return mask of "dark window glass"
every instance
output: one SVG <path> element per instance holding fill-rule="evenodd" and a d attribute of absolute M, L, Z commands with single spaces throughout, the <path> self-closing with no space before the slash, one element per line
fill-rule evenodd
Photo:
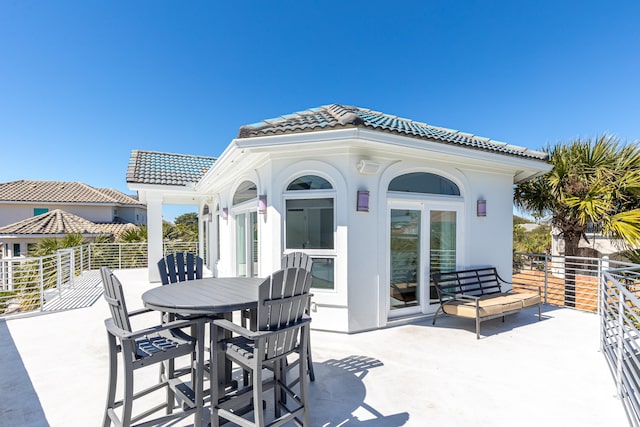
<path fill-rule="evenodd" d="M 48 212 L 50 210 L 47 208 L 34 208 L 34 216 L 37 216 Z"/>
<path fill-rule="evenodd" d="M 287 191 L 304 190 L 333 189 L 332 185 L 325 179 L 318 176 L 312 175 L 306 175 L 298 178 L 291 182 L 287 188 Z"/>
<path fill-rule="evenodd" d="M 249 181 L 244 181 L 238 188 L 235 193 L 233 199 L 233 206 L 249 200 L 257 198 L 257 187 L 253 182 Z"/>
<path fill-rule="evenodd" d="M 334 229 L 333 198 L 325 199 L 312 199 L 286 200 L 286 207 L 287 211 L 285 224 L 286 230 L 286 249 L 334 249 Z"/>
<path fill-rule="evenodd" d="M 441 176 L 429 173 L 416 172 L 418 173 L 411 173 L 399 176 L 393 179 L 389 185 L 389 191 L 420 193 L 450 195 L 459 196 L 460 192 L 458 186 L 450 180 Z"/>

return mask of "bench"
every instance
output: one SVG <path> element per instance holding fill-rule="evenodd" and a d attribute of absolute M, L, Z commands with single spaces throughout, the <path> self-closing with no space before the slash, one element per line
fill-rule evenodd
<path fill-rule="evenodd" d="M 440 305 L 434 316 L 432 324 L 435 324 L 437 316 L 441 312 L 451 315 L 468 318 L 474 318 L 476 322 L 476 337 L 480 339 L 480 323 L 487 320 L 502 317 L 503 322 L 505 316 L 537 305 L 539 320 L 541 319 L 541 290 L 540 286 L 530 285 L 537 288 L 537 293 L 515 293 L 510 291 L 502 292 L 502 284 L 512 284 L 500 278 L 495 267 L 486 267 L 459 271 L 435 273 L 431 276 L 439 297 Z"/>

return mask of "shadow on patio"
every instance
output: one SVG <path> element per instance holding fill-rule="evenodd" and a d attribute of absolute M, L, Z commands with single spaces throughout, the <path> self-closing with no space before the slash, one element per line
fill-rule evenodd
<path fill-rule="evenodd" d="M 2 390 L 0 401 L 0 426 L 49 426 L 37 394 L 35 390 L 8 328 L 5 320 L 0 319 L 0 341 L 1 345 L 0 358 L 0 390 Z"/>

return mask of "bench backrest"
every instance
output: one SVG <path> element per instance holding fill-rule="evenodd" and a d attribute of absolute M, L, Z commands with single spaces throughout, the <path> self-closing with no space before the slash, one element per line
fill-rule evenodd
<path fill-rule="evenodd" d="M 505 282 L 499 276 L 495 267 L 489 267 L 485 268 L 481 268 L 450 272 L 435 273 L 431 275 L 438 293 L 440 300 L 447 299 L 446 294 L 462 294 L 474 296 L 478 296 L 498 293 L 502 292 L 501 282 Z"/>

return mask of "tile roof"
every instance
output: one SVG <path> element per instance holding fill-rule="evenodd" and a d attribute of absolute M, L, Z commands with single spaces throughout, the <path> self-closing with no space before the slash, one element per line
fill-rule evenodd
<path fill-rule="evenodd" d="M 114 223 L 95 223 L 75 215 L 59 209 L 55 209 L 46 213 L 25 219 L 15 223 L 0 227 L 0 235 L 28 235 L 35 234 L 56 235 L 73 233 L 99 235 L 109 234 L 117 237 L 123 232 L 128 229 L 137 227 L 134 224 L 118 221 Z"/>
<path fill-rule="evenodd" d="M 128 183 L 154 184 L 184 186 L 189 184 L 198 182 L 207 171 L 212 167 L 217 158 L 167 153 L 137 150 L 134 150 L 131 155 L 127 172 L 126 179 Z"/>
<path fill-rule="evenodd" d="M 128 205 L 141 205 L 140 201 L 134 198 L 114 189 L 103 189 L 95 188 L 83 183 L 77 182 L 45 181 L 19 180 L 5 183 L 0 183 L 0 201 L 8 202 L 41 202 L 64 203 L 94 203 Z"/>
<path fill-rule="evenodd" d="M 455 130 L 434 126 L 363 108 L 331 104 L 243 126 L 239 130 L 238 138 L 247 138 L 273 135 L 320 131 L 334 129 L 361 127 L 386 132 L 437 142 L 468 147 L 474 149 L 534 159 L 547 160 L 547 154 L 462 132 Z"/>

